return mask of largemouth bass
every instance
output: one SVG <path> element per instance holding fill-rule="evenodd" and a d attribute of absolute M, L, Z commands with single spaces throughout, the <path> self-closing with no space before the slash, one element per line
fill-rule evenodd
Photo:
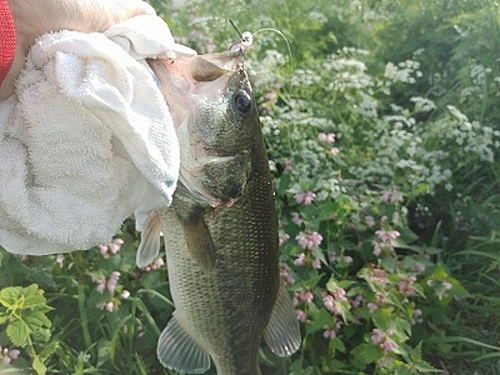
<path fill-rule="evenodd" d="M 209 370 L 212 358 L 219 375 L 260 375 L 258 353 L 262 338 L 274 353 L 280 356 L 289 356 L 297 350 L 301 342 L 299 326 L 292 303 L 279 275 L 278 221 L 275 210 L 270 171 L 252 90 L 243 65 L 241 51 L 176 59 L 150 61 L 150 65 L 158 79 L 169 106 L 176 109 L 174 118 L 181 151 L 181 164 L 179 182 L 171 207 L 151 215 L 145 228 L 138 253 L 138 264 L 148 264 L 159 252 L 160 231 L 164 232 L 171 293 L 176 309 L 171 319 L 159 338 L 157 352 L 159 360 L 165 367 L 189 373 L 200 374 Z"/>

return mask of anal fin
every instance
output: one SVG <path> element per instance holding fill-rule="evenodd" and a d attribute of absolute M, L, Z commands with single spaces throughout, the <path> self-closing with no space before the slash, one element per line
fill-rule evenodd
<path fill-rule="evenodd" d="M 157 347 L 157 356 L 162 365 L 167 368 L 192 374 L 202 374 L 210 368 L 210 355 L 182 328 L 174 314 L 166 327 L 160 335 Z"/>
<path fill-rule="evenodd" d="M 160 216 L 158 212 L 154 211 L 151 215 L 146 223 L 144 230 L 141 235 L 141 239 L 139 247 L 137 251 L 136 260 L 137 266 L 141 268 L 146 266 L 152 263 L 155 259 L 159 252 L 161 244 L 161 233 L 162 225 Z"/>
<path fill-rule="evenodd" d="M 284 283 L 280 283 L 278 294 L 270 319 L 263 335 L 266 342 L 271 351 L 277 355 L 283 357 L 289 356 L 296 352 L 300 346 L 301 342 L 300 326 L 296 316 L 293 304 Z"/>

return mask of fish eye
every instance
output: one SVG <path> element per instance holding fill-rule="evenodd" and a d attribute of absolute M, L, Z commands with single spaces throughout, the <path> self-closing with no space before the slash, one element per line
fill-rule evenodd
<path fill-rule="evenodd" d="M 233 101 L 234 107 L 238 114 L 242 116 L 247 116 L 250 112 L 252 108 L 252 100 L 250 96 L 245 92 L 244 91 L 240 91 L 235 94 Z"/>

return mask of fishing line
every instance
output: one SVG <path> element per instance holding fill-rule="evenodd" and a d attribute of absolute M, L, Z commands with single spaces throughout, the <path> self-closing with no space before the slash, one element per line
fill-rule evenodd
<path fill-rule="evenodd" d="M 232 20 L 228 20 L 234 29 L 240 39 L 241 45 L 240 47 L 244 53 L 253 45 L 254 37 L 258 34 L 265 31 L 269 31 L 274 32 L 281 36 L 285 42 L 290 60 L 290 68 L 293 72 L 293 57 L 290 44 L 287 37 L 280 30 L 272 28 L 263 28 L 258 30 L 254 33 L 247 31 L 242 32 Z"/>
<path fill-rule="evenodd" d="M 253 33 L 253 36 L 250 32 L 246 32 L 242 34 L 248 33 L 252 37 L 252 41 L 253 43 L 253 38 L 258 34 L 264 31 L 269 31 L 274 32 L 281 36 L 285 42 L 288 52 L 290 60 L 290 68 L 292 72 L 293 70 L 293 58 L 290 44 L 287 37 L 280 30 L 272 28 L 263 28 Z"/>
<path fill-rule="evenodd" d="M 263 28 L 258 30 L 253 34 L 249 31 L 241 32 L 235 23 L 231 19 L 229 21 L 236 33 L 240 39 L 240 43 L 231 46 L 231 50 L 234 47 L 239 48 L 244 54 L 250 49 L 253 44 L 254 37 L 258 34 L 265 31 L 269 31 L 277 33 L 278 35 L 282 37 L 286 44 L 289 56 L 290 66 L 290 75 L 294 70 L 293 61 L 293 57 L 290 44 L 287 37 L 280 30 L 272 28 Z M 290 130 L 286 127 L 282 130 L 288 132 L 288 147 L 290 155 L 294 160 L 292 149 L 293 150 L 291 141 Z M 292 96 L 290 90 L 288 93 Z M 285 100 L 284 98 L 281 99 Z"/>

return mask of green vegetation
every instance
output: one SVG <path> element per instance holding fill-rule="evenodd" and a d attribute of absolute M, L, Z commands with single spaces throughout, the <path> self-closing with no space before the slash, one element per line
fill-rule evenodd
<path fill-rule="evenodd" d="M 261 361 L 264 374 L 415 374 L 428 373 L 467 374 L 498 374 L 500 370 L 500 148 L 500 61 L 500 12 L 494 0 L 365 0 L 193 1 L 171 13 L 162 1 L 151 1 L 169 23 L 178 40 L 202 52 L 223 51 L 239 39 L 228 22 L 231 18 L 240 29 L 254 32 L 254 45 L 247 55 L 246 66 L 253 79 L 275 181 L 276 201 L 281 221 L 282 275 L 294 295 L 298 318 L 302 323 L 303 345 L 292 358 L 277 358 L 263 346 Z M 141 271 L 134 266 L 138 235 L 127 221 L 114 242 L 100 248 L 58 256 L 20 258 L 0 251 L 0 373 L 22 369 L 40 374 L 171 374 L 160 366 L 155 355 L 156 339 L 172 313 L 166 268 L 161 260 Z M 280 34 L 258 29 L 277 28 L 289 39 L 292 55 Z"/>

